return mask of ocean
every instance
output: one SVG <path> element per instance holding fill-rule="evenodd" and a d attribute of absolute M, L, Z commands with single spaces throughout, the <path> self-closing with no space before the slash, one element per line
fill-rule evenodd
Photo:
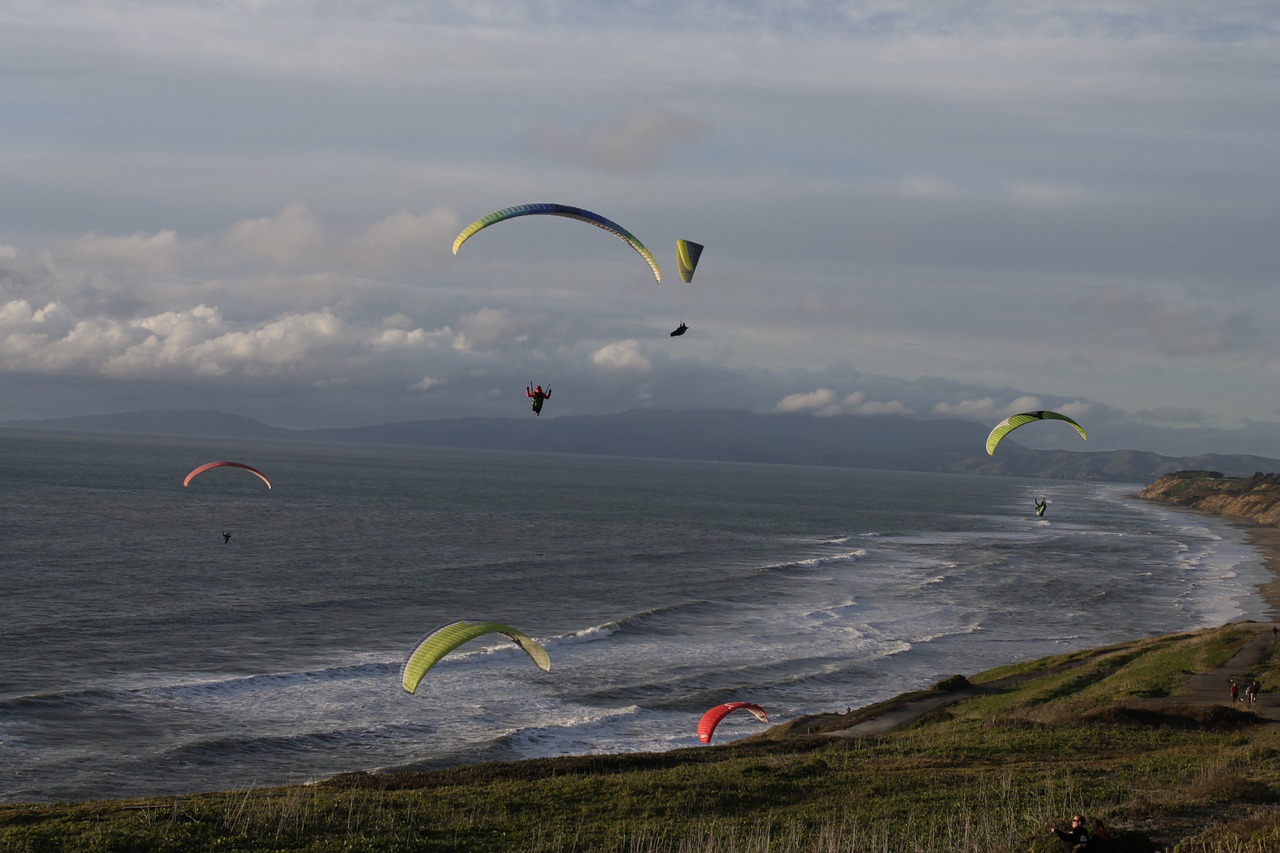
<path fill-rule="evenodd" d="M 1257 586 L 1271 577 L 1242 530 L 1224 521 L 1138 500 L 1132 485 L 804 467 L 488 452 L 0 431 L 0 802 L 120 798 L 303 783 L 346 771 L 430 768 L 546 756 L 701 748 L 695 731 L 702 712 L 719 703 L 741 699 L 764 706 L 772 722 L 866 705 L 959 673 L 1157 634 L 1267 617 Z M 456 619 L 498 620 L 520 629 L 548 649 L 549 673 L 498 634 L 465 644 L 432 669 L 412 696 L 398 684 L 402 660 L 425 633 Z M 185 473 L 215 458 L 244 462 L 269 475 L 273 489 L 242 469 L 214 468 L 183 487 Z M 764 724 L 746 713 L 722 721 L 717 744 L 760 731 Z M 1039 497 L 1051 502 L 1043 519 L 1033 511 Z"/>

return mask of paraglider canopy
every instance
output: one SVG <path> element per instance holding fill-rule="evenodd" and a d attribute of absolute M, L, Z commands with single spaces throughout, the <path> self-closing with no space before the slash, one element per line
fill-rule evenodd
<path fill-rule="evenodd" d="M 680 276 L 685 283 L 691 282 L 704 246 L 688 240 L 680 239 L 676 241 L 677 260 Z"/>
<path fill-rule="evenodd" d="M 513 206 L 499 210 L 482 217 L 469 225 L 460 232 L 453 243 L 452 252 L 456 255 L 463 244 L 475 234 L 487 227 L 517 217 L 532 215 L 551 215 L 565 217 L 590 224 L 614 234 L 625 242 L 643 258 L 650 267 L 657 282 L 661 284 L 661 272 L 654 256 L 635 236 L 620 225 L 598 214 L 581 208 L 552 203 L 533 203 Z"/>
<path fill-rule="evenodd" d="M 242 463 L 230 461 L 213 461 L 197 467 L 186 475 L 183 482 L 183 486 L 187 487 L 194 478 L 206 471 L 220 467 L 232 467 L 242 469 L 257 475 L 267 486 L 269 490 L 271 487 L 271 483 L 265 474 L 257 469 Z"/>
<path fill-rule="evenodd" d="M 1078 423 L 1068 416 L 1056 412 L 1043 410 L 1017 414 L 1005 419 L 993 428 L 986 441 L 986 450 L 989 455 L 993 455 L 997 445 L 1009 433 L 1015 429 L 1029 423 L 1045 420 L 1061 420 L 1073 426 L 1083 439 L 1087 439 L 1085 431 Z"/>
<path fill-rule="evenodd" d="M 698 725 L 698 737 L 705 744 L 709 744 L 716 728 L 722 719 L 729 714 L 740 709 L 747 710 L 763 722 L 768 722 L 768 716 L 762 707 L 754 703 L 739 701 L 735 701 L 716 706 L 704 713 Z"/>
<path fill-rule="evenodd" d="M 545 671 L 550 671 L 550 659 L 544 648 L 519 630 L 505 624 L 493 621 L 475 622 L 460 620 L 442 626 L 424 636 L 409 654 L 401 669 L 401 685 L 407 693 L 415 693 L 420 682 L 430 668 L 446 655 L 462 644 L 489 633 L 499 633 L 518 645 L 526 652 L 538 667 Z"/>

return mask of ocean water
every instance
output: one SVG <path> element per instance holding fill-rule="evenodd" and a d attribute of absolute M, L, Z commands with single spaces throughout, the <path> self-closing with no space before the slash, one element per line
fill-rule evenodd
<path fill-rule="evenodd" d="M 773 722 L 875 702 L 957 673 L 1149 635 L 1267 616 L 1256 587 L 1269 578 L 1260 554 L 1227 522 L 1136 500 L 1137 486 L 874 471 L 502 453 L 0 432 L 0 801 L 85 800 L 302 783 L 343 771 L 433 767 L 531 757 L 698 747 L 697 719 L 714 704 L 739 699 L 762 704 Z M 469 643 L 436 665 L 413 696 L 398 686 L 402 659 L 425 632 L 455 619 L 494 619 L 516 626 L 546 646 L 553 668 L 541 672 L 517 647 L 496 635 Z M 263 469 L 275 488 L 236 468 L 211 470 L 182 488 L 185 472 L 212 459 L 234 459 Z M 743 713 L 722 722 L 716 743 L 759 731 L 761 722 Z M 1051 502 L 1046 517 L 1036 518 L 1033 503 L 1042 496 Z"/>

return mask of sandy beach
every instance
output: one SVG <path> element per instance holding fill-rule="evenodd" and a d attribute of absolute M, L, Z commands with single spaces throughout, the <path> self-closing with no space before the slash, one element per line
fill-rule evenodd
<path fill-rule="evenodd" d="M 1261 587 L 1261 594 L 1269 609 L 1268 618 L 1274 621 L 1280 621 L 1280 528 L 1240 521 L 1240 523 L 1247 533 L 1250 543 L 1263 553 L 1265 562 L 1273 575 L 1273 579 Z"/>

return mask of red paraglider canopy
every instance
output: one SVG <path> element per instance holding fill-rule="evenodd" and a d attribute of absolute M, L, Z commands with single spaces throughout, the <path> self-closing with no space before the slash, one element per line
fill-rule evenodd
<path fill-rule="evenodd" d="M 748 710 L 763 722 L 768 722 L 768 716 L 761 706 L 749 702 L 735 701 L 716 706 L 704 713 L 698 726 L 698 736 L 704 744 L 709 743 L 718 724 L 726 715 L 740 709 Z"/>
<path fill-rule="evenodd" d="M 246 470 L 256 475 L 267 485 L 268 489 L 272 488 L 268 478 L 260 471 L 248 465 L 242 463 L 230 461 L 213 461 L 200 466 L 196 468 L 187 474 L 183 482 L 184 487 L 188 486 L 192 479 L 198 475 L 208 470 L 219 467 L 234 467 Z"/>

